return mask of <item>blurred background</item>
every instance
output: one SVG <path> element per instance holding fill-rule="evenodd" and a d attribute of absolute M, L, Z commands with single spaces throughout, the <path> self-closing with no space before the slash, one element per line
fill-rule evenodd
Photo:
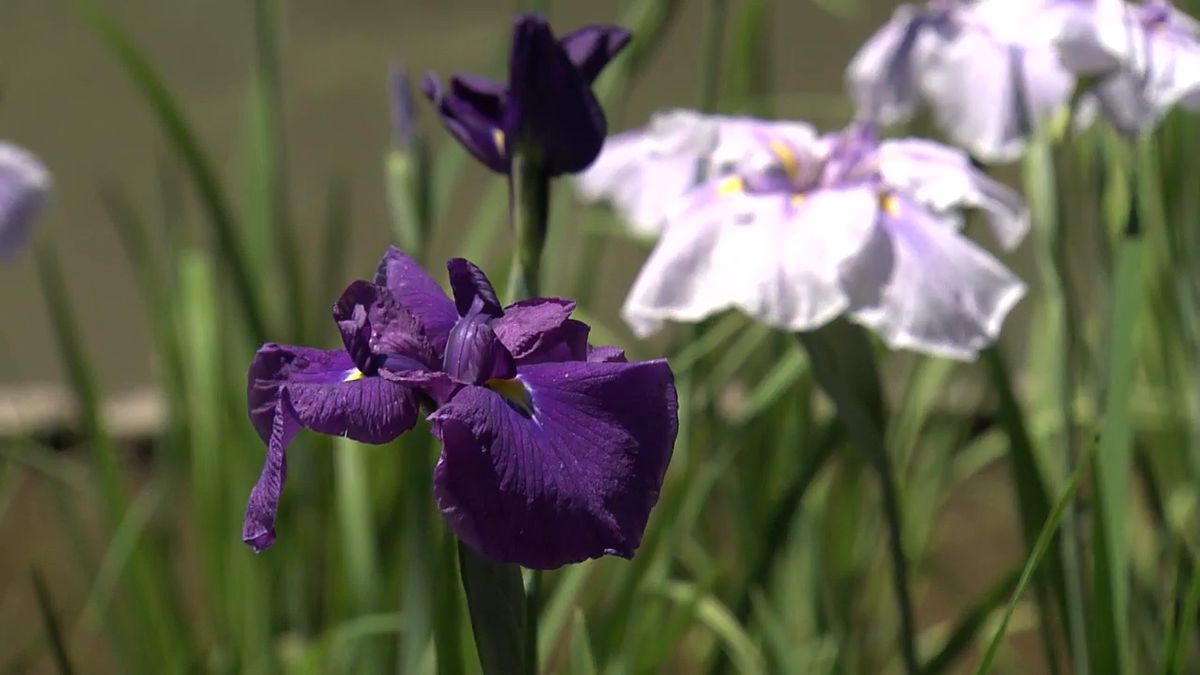
<path fill-rule="evenodd" d="M 512 13 L 531 4 L 480 0 L 206 0 L 0 0 L 0 135 L 37 153 L 53 173 L 54 189 L 37 234 L 54 256 L 26 255 L 0 270 L 0 624 L 0 673 L 63 672 L 66 661 L 87 673 L 266 672 L 478 672 L 448 537 L 427 490 L 435 449 L 423 427 L 382 449 L 303 434 L 293 446 L 277 546 L 256 557 L 239 540 L 241 512 L 265 451 L 245 418 L 244 371 L 258 343 L 234 277 L 245 264 L 267 340 L 332 345 L 327 309 L 347 282 L 369 275 L 393 234 L 385 161 L 391 147 L 389 69 L 403 63 L 412 75 L 466 71 L 503 77 Z M 636 358 L 670 356 L 681 390 L 681 435 L 663 495 L 636 561 L 600 560 L 548 574 L 540 654 L 544 672 L 898 672 L 897 624 L 874 482 L 835 424 L 793 340 L 732 315 L 637 344 L 617 316 L 618 308 L 648 248 L 626 236 L 602 209 L 576 209 L 566 184 L 559 185 L 543 291 L 576 297 L 599 342 L 626 344 Z M 964 672 L 977 658 L 1066 474 L 1048 469 L 1040 511 L 1019 504 L 1007 461 L 1012 444 L 985 365 L 888 355 L 886 384 L 895 410 L 888 439 L 900 460 L 921 647 L 930 672 Z M 846 63 L 899 3 L 862 0 L 554 0 L 539 3 L 560 35 L 586 23 L 620 23 L 635 30 L 637 63 L 600 81 L 611 132 L 641 126 L 656 109 L 683 107 L 809 120 L 823 130 L 839 129 L 853 114 L 841 84 Z M 505 270 L 510 249 L 503 181 L 466 160 L 421 99 L 419 127 L 431 146 L 437 200 L 425 261 L 436 277 L 447 256 L 467 255 L 489 270 Z M 1040 618 L 1045 596 L 1018 604 L 997 664 L 1005 672 L 1061 672 L 1067 638 Z M 1035 288 L 1004 332 L 1022 380 L 1026 350 L 1055 354 L 1028 326 L 1031 303 L 1041 302 L 1027 245 L 1010 262 Z M 1179 558 L 1179 589 L 1195 570 L 1177 540 L 1165 537 L 1137 554 L 1146 596 Z M 1051 408 L 1023 400 L 1042 467 L 1058 467 Z M 1192 426 L 1182 394 L 1151 426 L 1155 441 Z M 1104 292 L 1112 260 L 1078 265 L 1083 297 Z M 1094 366 L 1104 324 L 1093 317 L 1079 326 L 1080 363 Z M 1070 235 L 1083 256 L 1105 246 L 1094 221 Z M 1091 431 L 1099 394 L 1087 394 L 1076 430 Z M 1186 185 L 1200 163 L 1176 164 L 1171 186 Z M 1191 437 L 1184 431 L 1159 444 L 1185 456 Z M 1177 138 L 1196 140 L 1196 120 L 1172 121 Z M 216 236 L 222 208 L 235 233 L 230 247 Z M 446 651 L 430 637 L 436 631 L 462 642 Z M 1168 622 L 1146 601 L 1140 618 Z M 1147 645 L 1158 639 L 1157 624 L 1137 637 Z M 209 166 L 217 187 L 204 191 Z"/>

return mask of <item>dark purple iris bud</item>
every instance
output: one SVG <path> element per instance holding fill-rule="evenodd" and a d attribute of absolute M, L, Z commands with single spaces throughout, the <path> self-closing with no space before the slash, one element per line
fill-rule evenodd
<path fill-rule="evenodd" d="M 605 139 L 606 121 L 602 110 L 591 89 L 592 83 L 607 64 L 630 41 L 630 32 L 614 26 L 588 26 L 557 40 L 544 18 L 534 14 L 519 15 L 514 24 L 507 86 L 473 75 L 455 75 L 445 88 L 435 75 L 427 75 L 423 84 L 424 93 L 435 104 L 447 129 L 482 163 L 495 172 L 509 174 L 512 152 L 520 152 L 538 161 L 549 176 L 582 171 L 597 157 Z"/>
<path fill-rule="evenodd" d="M 407 149 L 412 145 L 416 136 L 417 109 L 413 98 L 411 84 L 407 69 L 396 63 L 391 70 L 389 80 L 389 87 L 391 106 L 391 116 L 392 138 L 394 147 L 399 150 Z"/>
<path fill-rule="evenodd" d="M 247 509 L 243 538 L 259 551 L 274 542 L 274 519 L 286 471 L 285 448 L 301 427 L 371 443 L 387 442 L 414 425 L 421 393 L 439 405 L 428 420 L 444 447 L 434 472 L 434 496 L 450 527 L 462 541 L 490 560 L 544 570 L 609 554 L 630 557 L 639 545 L 671 457 L 678 426 L 677 395 L 667 361 L 629 362 L 620 348 L 588 345 L 589 326 L 571 317 L 575 303 L 561 298 L 536 298 L 501 307 L 491 283 L 480 269 L 462 258 L 448 262 L 453 301 L 412 259 L 392 247 L 381 262 L 374 283 L 357 282 L 349 287 L 333 311 L 346 347 L 329 351 L 277 345 L 264 345 L 251 366 L 249 397 L 251 417 L 270 452 Z"/>

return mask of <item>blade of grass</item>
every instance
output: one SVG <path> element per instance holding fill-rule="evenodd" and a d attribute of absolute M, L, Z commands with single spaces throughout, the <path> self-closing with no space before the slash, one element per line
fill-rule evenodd
<path fill-rule="evenodd" d="M 994 611 L 1001 606 L 1014 590 L 1020 577 L 1021 568 L 1008 573 L 965 612 L 935 655 L 923 665 L 922 675 L 938 675 L 948 670 L 972 645 Z"/>
<path fill-rule="evenodd" d="M 575 675 L 597 675 L 598 671 L 592 651 L 585 618 L 582 611 L 576 608 L 573 617 L 569 665 L 569 672 Z"/>
<path fill-rule="evenodd" d="M 115 448 L 101 417 L 101 397 L 90 361 L 81 344 L 81 335 L 69 304 L 62 274 L 56 256 L 48 244 L 41 244 L 36 251 L 37 267 L 63 363 L 80 407 L 84 434 L 91 451 L 108 526 L 116 529 L 126 515 L 126 499 Z M 131 581 L 133 588 L 133 603 L 137 611 L 143 634 L 149 635 L 160 665 L 175 663 L 188 651 L 177 623 L 169 616 L 155 575 L 154 562 L 143 548 L 135 552 L 131 567 Z"/>
<path fill-rule="evenodd" d="M 188 171 L 197 190 L 223 257 L 228 265 L 250 337 L 257 343 L 265 341 L 267 333 L 265 313 L 246 259 L 236 223 L 210 160 L 184 116 L 181 108 L 150 60 L 118 25 L 92 0 L 75 0 L 74 7 L 87 24 L 94 30 L 113 54 L 147 101 Z"/>
<path fill-rule="evenodd" d="M 1046 553 L 1049 550 L 1064 513 L 1070 507 L 1084 471 L 1090 460 L 1093 453 L 1089 450 L 1084 452 L 1080 458 L 1062 493 L 1051 510 L 1042 528 L 1022 569 L 1021 574 L 1000 618 L 1000 622 L 986 648 L 980 663 L 975 671 L 976 675 L 984 675 L 991 670 L 1013 614 L 1026 587 L 1031 581 Z"/>
<path fill-rule="evenodd" d="M 1008 453 L 1026 549 L 1030 551 L 1051 508 L 1046 483 L 1036 457 L 1033 444 L 1026 427 L 1025 418 L 1010 379 L 1008 366 L 998 346 L 986 349 L 983 355 L 998 398 L 998 416 L 1008 438 Z M 1050 598 L 1051 593 L 1061 616 L 1068 617 L 1068 576 L 1075 573 L 1064 566 L 1061 543 L 1057 541 L 1048 555 L 1048 567 L 1035 581 L 1035 592 L 1042 619 L 1041 624 L 1046 627 L 1042 634 L 1043 645 L 1048 663 L 1054 663 L 1058 650 L 1053 641 L 1049 628 L 1052 624 L 1054 613 Z"/>
<path fill-rule="evenodd" d="M 879 377 L 870 343 L 860 327 L 838 320 L 815 331 L 797 334 L 799 341 L 808 353 L 815 380 L 832 400 L 851 440 L 863 453 L 878 475 L 885 519 L 888 530 L 894 590 L 900 618 L 900 649 L 906 672 L 913 675 L 920 671 L 916 647 L 916 627 L 909 580 L 907 555 L 902 533 L 903 520 L 896 477 L 883 435 L 887 419 Z"/>
<path fill-rule="evenodd" d="M 74 672 L 69 657 L 67 649 L 49 591 L 41 575 L 35 567 L 31 572 L 31 576 L 39 609 L 50 650 L 53 656 L 57 670 L 60 675 L 70 675 Z"/>
<path fill-rule="evenodd" d="M 1176 631 L 1170 638 L 1167 649 L 1164 650 L 1163 661 L 1165 672 L 1169 675 L 1182 675 L 1185 671 L 1186 661 L 1194 635 L 1197 619 L 1197 614 L 1200 610 L 1200 565 L 1193 564 L 1187 585 L 1185 599 L 1178 615 Z"/>
<path fill-rule="evenodd" d="M 378 609 L 379 589 L 383 587 L 378 556 L 372 536 L 375 530 L 373 514 L 370 505 L 370 488 L 368 484 L 367 453 L 369 448 L 345 438 L 338 438 L 334 440 L 335 496 L 339 526 L 338 531 L 342 538 L 340 550 L 346 558 L 346 567 L 354 616 L 369 615 Z M 367 673 L 383 673 L 386 654 L 377 639 L 360 644 L 352 659 L 352 671 Z"/>
<path fill-rule="evenodd" d="M 1144 245 L 1141 229 L 1141 203 L 1147 199 L 1149 161 L 1140 161 L 1135 196 L 1130 204 L 1124 231 L 1117 245 L 1116 262 L 1108 340 L 1108 378 L 1096 471 L 1095 583 L 1096 665 L 1101 673 L 1129 673 L 1131 654 L 1128 641 L 1129 555 L 1129 493 L 1131 482 L 1133 432 L 1130 409 L 1131 393 L 1137 357 L 1134 339 L 1143 294 L 1141 262 Z"/>
<path fill-rule="evenodd" d="M 257 243 L 253 250 L 254 269 L 260 270 L 260 283 L 264 280 L 261 272 L 273 263 L 282 266 L 282 288 L 278 291 L 286 298 L 289 335 L 296 341 L 303 342 L 306 328 L 305 318 L 307 311 L 305 276 L 302 271 L 303 260 L 289 207 L 289 196 L 286 148 L 286 127 L 283 112 L 279 59 L 280 15 L 279 0 L 254 0 L 254 16 L 256 69 L 252 92 L 252 127 L 253 173 L 249 184 L 257 218 L 248 222 L 246 241 Z"/>

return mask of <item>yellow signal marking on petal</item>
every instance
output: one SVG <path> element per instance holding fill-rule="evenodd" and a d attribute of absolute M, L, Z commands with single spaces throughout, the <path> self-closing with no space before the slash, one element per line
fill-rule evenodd
<path fill-rule="evenodd" d="M 348 382 L 355 381 L 363 378 L 364 374 L 358 369 L 354 367 L 345 377 L 343 381 Z"/>
<path fill-rule="evenodd" d="M 790 145 L 783 141 L 778 139 L 771 139 L 768 143 L 769 148 L 779 161 L 789 178 L 796 179 L 799 173 L 799 168 L 798 159 Z"/>
<path fill-rule="evenodd" d="M 741 193 L 744 189 L 744 182 L 740 176 L 729 176 L 721 181 L 717 187 L 717 191 L 718 195 L 723 197 Z"/>
<path fill-rule="evenodd" d="M 532 415 L 533 411 L 531 396 L 528 390 L 520 380 L 515 378 L 511 379 L 494 378 L 485 381 L 484 385 L 505 399 L 527 415 Z"/>
<path fill-rule="evenodd" d="M 790 202 L 793 207 L 797 207 L 803 204 L 806 200 L 806 196 L 801 193 L 796 193 L 791 196 Z"/>
<path fill-rule="evenodd" d="M 888 214 L 892 216 L 899 216 L 900 206 L 898 199 L 892 195 L 886 195 L 881 198 L 880 204 L 883 210 Z"/>
<path fill-rule="evenodd" d="M 502 130 L 497 128 L 492 130 L 492 138 L 496 147 L 502 154 L 505 152 L 506 140 L 505 134 Z"/>

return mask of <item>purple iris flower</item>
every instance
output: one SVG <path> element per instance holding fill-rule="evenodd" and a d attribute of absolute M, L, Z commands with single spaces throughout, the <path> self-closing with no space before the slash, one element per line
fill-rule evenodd
<path fill-rule="evenodd" d="M 927 104 L 942 129 L 953 141 L 984 161 L 1010 161 L 1019 157 L 1030 137 L 1043 131 L 1068 105 L 1076 83 L 1073 75 L 1060 61 L 1054 42 L 1065 20 L 1083 0 L 934 0 L 923 6 L 901 5 L 891 20 L 865 43 L 847 68 L 847 83 L 858 108 L 858 117 L 886 125 L 910 118 L 920 101 Z"/>
<path fill-rule="evenodd" d="M 767 167 L 737 170 L 704 181 L 687 192 L 665 219 L 662 237 L 642 269 L 624 304 L 623 315 L 639 335 L 656 331 L 664 320 L 695 321 L 733 307 L 770 325 L 797 332 L 814 329 L 842 314 L 877 331 L 889 346 L 968 360 L 996 339 L 1004 317 L 1025 292 L 1025 286 L 997 260 L 960 234 L 963 208 L 982 209 L 999 242 L 1008 249 L 1018 244 L 1028 229 L 1027 211 L 1018 195 L 974 169 L 965 153 L 920 139 L 878 141 L 874 124 L 855 124 L 839 133 L 811 139 L 775 124 L 761 123 L 742 151 L 746 157 L 774 156 Z"/>
<path fill-rule="evenodd" d="M 1176 104 L 1192 112 L 1200 112 L 1200 23 L 1175 8 L 1165 0 L 1149 0 L 1137 5 L 1112 0 L 1078 1 L 1076 10 L 1067 17 L 1056 43 L 1062 62 L 1075 72 L 1098 80 L 1092 92 L 1100 109 L 1119 131 L 1132 134 L 1153 126 Z"/>
<path fill-rule="evenodd" d="M 333 310 L 345 348 L 329 351 L 270 344 L 259 350 L 249 371 L 250 416 L 268 448 L 267 461 L 247 507 L 243 538 L 258 551 L 273 544 L 275 515 L 286 472 L 286 446 L 301 427 L 371 443 L 387 443 L 414 425 L 421 401 L 437 408 L 427 419 L 444 447 L 434 472 L 434 493 L 440 509 L 459 538 L 490 560 L 545 570 L 607 554 L 631 557 L 637 548 L 669 463 L 677 429 L 677 405 L 672 373 L 664 360 L 628 363 L 620 349 L 588 346 L 589 326 L 571 318 L 573 301 L 539 297 L 502 308 L 488 279 L 476 266 L 460 258 L 448 262 L 453 300 L 411 259 L 392 247 L 382 260 L 374 283 L 352 283 Z"/>
<path fill-rule="evenodd" d="M 0 260 L 9 261 L 16 257 L 28 240 L 32 224 L 43 209 L 50 182 L 49 173 L 40 160 L 26 150 L 12 144 L 0 141 Z"/>
<path fill-rule="evenodd" d="M 607 130 L 604 113 L 591 90 L 592 83 L 613 57 L 627 44 L 632 34 L 615 26 L 588 26 L 557 40 L 545 19 L 532 13 L 518 16 L 514 24 L 507 86 L 475 75 L 463 74 L 452 77 L 447 88 L 432 74 L 426 77 L 422 86 L 426 95 L 436 106 L 446 127 L 472 155 L 493 171 L 508 174 L 513 150 L 535 156 L 550 177 L 581 171 L 591 163 L 599 152 Z"/>

